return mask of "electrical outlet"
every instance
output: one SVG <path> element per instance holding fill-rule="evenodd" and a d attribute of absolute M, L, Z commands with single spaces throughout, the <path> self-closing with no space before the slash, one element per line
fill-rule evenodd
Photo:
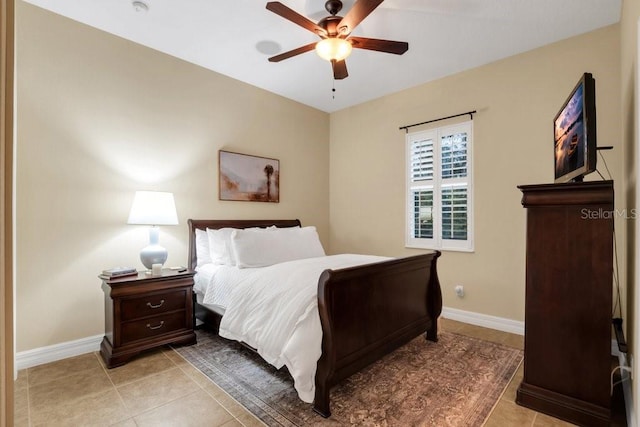
<path fill-rule="evenodd" d="M 463 298 L 464 296 L 464 288 L 462 285 L 458 285 L 456 286 L 455 287 L 455 291 L 456 295 L 460 298 Z"/>

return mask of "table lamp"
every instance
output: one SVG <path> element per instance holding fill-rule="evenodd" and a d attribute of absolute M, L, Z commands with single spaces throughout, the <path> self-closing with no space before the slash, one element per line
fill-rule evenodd
<path fill-rule="evenodd" d="M 144 191 L 136 191 L 128 220 L 128 224 L 152 225 L 149 231 L 149 245 L 142 249 L 140 253 L 140 258 L 144 266 L 148 269 L 152 269 L 153 264 L 164 264 L 168 255 L 167 249 L 159 245 L 159 230 L 158 225 L 178 225 L 178 219 L 173 194 L 168 192 Z"/>

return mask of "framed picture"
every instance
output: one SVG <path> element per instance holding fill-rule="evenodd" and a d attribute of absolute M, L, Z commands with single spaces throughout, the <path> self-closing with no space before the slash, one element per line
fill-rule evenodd
<path fill-rule="evenodd" d="M 250 201 L 279 203 L 279 160 L 219 150 L 219 199 L 233 201 Z"/>

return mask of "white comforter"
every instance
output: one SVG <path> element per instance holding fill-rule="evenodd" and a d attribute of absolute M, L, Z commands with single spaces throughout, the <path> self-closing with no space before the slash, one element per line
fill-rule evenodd
<path fill-rule="evenodd" d="M 282 263 L 260 269 L 260 274 L 253 274 L 243 279 L 232 291 L 220 327 L 219 336 L 244 342 L 256 349 L 265 360 L 277 368 L 286 365 L 294 380 L 294 384 L 300 398 L 306 402 L 312 402 L 314 397 L 316 364 L 321 354 L 322 331 L 317 306 L 317 291 L 319 275 L 326 269 L 336 269 L 384 261 L 390 258 L 364 255 L 343 254 L 339 255 L 305 259 Z"/>

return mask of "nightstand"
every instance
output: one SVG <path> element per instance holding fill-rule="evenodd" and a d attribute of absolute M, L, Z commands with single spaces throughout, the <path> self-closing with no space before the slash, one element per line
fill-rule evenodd
<path fill-rule="evenodd" d="M 143 272 L 133 276 L 111 279 L 103 279 L 102 286 L 105 296 L 105 334 L 100 347 L 100 352 L 108 368 L 123 365 L 142 351 L 167 344 L 196 344 L 196 336 L 194 332 L 194 318 L 192 288 L 194 271 L 178 272 L 174 270 L 164 269 L 161 276 L 153 276 Z"/>

